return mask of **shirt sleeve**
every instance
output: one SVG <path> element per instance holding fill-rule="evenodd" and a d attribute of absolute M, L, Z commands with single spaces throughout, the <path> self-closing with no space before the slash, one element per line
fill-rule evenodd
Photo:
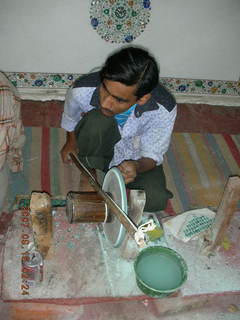
<path fill-rule="evenodd" d="M 81 114 L 83 112 L 81 104 L 81 100 L 79 97 L 77 89 L 71 88 L 69 88 L 66 94 L 64 105 L 64 111 L 62 115 L 61 123 L 61 127 L 67 131 L 70 132 L 74 131 L 74 129 L 79 121 L 80 121 L 82 117 Z"/>
<path fill-rule="evenodd" d="M 166 110 L 163 106 L 160 106 L 160 111 L 158 117 L 154 117 L 151 122 L 149 122 L 148 126 L 145 131 L 145 133 L 141 136 L 140 145 L 140 151 L 141 157 L 146 157 L 155 160 L 157 165 L 162 164 L 164 155 L 168 149 L 170 142 L 173 129 L 176 117 L 177 111 L 177 106 L 170 112 Z"/>

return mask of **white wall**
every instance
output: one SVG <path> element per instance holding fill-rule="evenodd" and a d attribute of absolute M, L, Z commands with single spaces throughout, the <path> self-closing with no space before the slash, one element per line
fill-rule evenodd
<path fill-rule="evenodd" d="M 120 44 L 111 44 L 102 39 L 91 26 L 89 16 L 90 0 L 0 0 L 0 70 L 14 72 L 80 73 L 87 72 L 96 66 L 100 66 L 110 52 L 121 46 Z M 141 45 L 148 48 L 160 62 L 162 77 L 228 80 L 237 81 L 240 75 L 240 0 L 152 0 L 151 20 L 146 29 L 132 44 Z"/>

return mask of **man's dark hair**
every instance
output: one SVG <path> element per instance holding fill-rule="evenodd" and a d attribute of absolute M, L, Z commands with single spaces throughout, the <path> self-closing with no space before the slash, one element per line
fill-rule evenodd
<path fill-rule="evenodd" d="M 108 57 L 100 72 L 101 83 L 105 79 L 113 81 L 116 81 L 128 86 L 137 85 L 137 89 L 135 94 L 139 99 L 146 94 L 150 93 L 158 83 L 159 79 L 159 69 L 154 57 L 149 54 L 149 52 L 141 48 L 135 47 L 126 47 Z"/>

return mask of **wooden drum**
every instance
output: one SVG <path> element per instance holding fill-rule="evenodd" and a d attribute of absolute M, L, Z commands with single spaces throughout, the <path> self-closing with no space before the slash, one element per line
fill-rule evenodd
<path fill-rule="evenodd" d="M 107 207 L 105 202 L 102 198 L 97 192 L 74 192 L 70 191 L 72 192 L 68 192 L 66 199 L 66 212 L 69 223 L 75 223 L 104 222 L 107 220 Z"/>

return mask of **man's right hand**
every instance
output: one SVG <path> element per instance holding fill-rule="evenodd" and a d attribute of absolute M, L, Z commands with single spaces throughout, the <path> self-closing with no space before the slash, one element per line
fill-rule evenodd
<path fill-rule="evenodd" d="M 61 150 L 61 156 L 64 163 L 71 163 L 72 161 L 69 154 L 72 153 L 78 154 L 78 149 L 76 140 L 74 132 L 67 132 L 67 140 L 65 144 Z"/>

